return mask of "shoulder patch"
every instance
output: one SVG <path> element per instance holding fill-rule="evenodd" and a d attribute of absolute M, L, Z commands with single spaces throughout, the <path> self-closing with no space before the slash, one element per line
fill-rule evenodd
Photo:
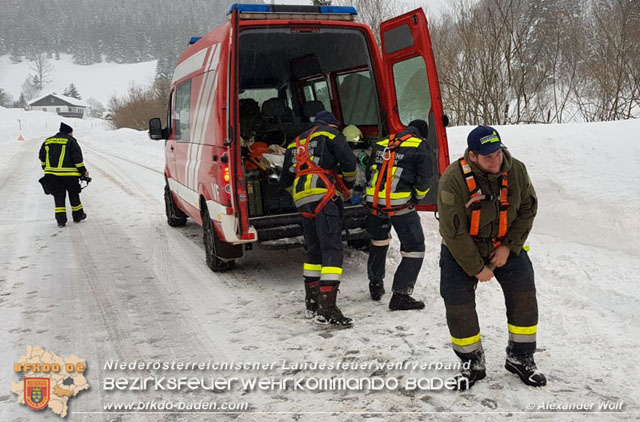
<path fill-rule="evenodd" d="M 455 196 L 454 194 L 444 190 L 442 190 L 441 193 L 441 198 L 443 203 L 449 205 L 455 205 Z"/>

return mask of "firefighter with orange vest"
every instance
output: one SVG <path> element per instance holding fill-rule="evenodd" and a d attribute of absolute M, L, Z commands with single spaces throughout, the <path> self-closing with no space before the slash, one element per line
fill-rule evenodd
<path fill-rule="evenodd" d="M 534 274 L 525 243 L 537 212 L 536 194 L 524 164 L 511 156 L 503 144 L 497 130 L 488 126 L 477 126 L 467 137 L 468 148 L 463 157 L 451 164 L 441 177 L 438 188 L 437 203 L 440 230 L 443 240 L 440 258 L 441 275 L 440 291 L 445 303 L 447 321 L 454 351 L 465 364 L 458 378 L 458 389 L 465 390 L 486 376 L 485 361 L 475 303 L 475 291 L 479 284 L 495 278 L 501 286 L 505 297 L 509 338 L 506 354 L 505 369 L 519 376 L 525 384 L 532 386 L 545 386 L 546 378 L 537 368 L 533 356 L 536 349 L 536 338 L 538 315 Z"/>
<path fill-rule="evenodd" d="M 356 159 L 344 136 L 338 129 L 338 122 L 334 115 L 326 110 L 316 114 L 312 127 L 297 137 L 295 141 L 288 145 L 283 166 L 280 185 L 291 193 L 296 206 L 303 217 L 303 229 L 306 251 L 306 259 L 303 269 L 305 289 L 306 317 L 315 319 L 316 324 L 351 328 L 353 322 L 351 318 L 345 317 L 335 303 L 343 270 L 343 202 L 349 198 L 356 176 Z"/>
<path fill-rule="evenodd" d="M 404 131 L 390 136 L 374 145 L 368 165 L 367 173 L 368 185 L 366 191 L 368 205 L 371 211 L 368 217 L 367 230 L 371 237 L 371 245 L 367 264 L 370 295 L 373 300 L 379 301 L 385 292 L 384 283 L 386 257 L 390 242 L 390 231 L 393 225 L 400 242 L 402 259 L 395 273 L 392 289 L 393 293 L 389 303 L 389 308 L 394 311 L 399 310 L 423 309 L 425 305 L 411 296 L 424 258 L 425 250 L 424 236 L 420 219 L 415 209 L 415 205 L 428 194 L 432 165 L 426 143 L 428 131 L 427 123 L 422 120 L 413 120 Z"/>

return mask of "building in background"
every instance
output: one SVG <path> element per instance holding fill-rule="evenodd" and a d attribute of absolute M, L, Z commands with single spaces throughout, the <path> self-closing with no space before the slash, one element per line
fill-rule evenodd
<path fill-rule="evenodd" d="M 34 99 L 28 103 L 29 110 L 39 110 L 47 112 L 52 112 L 64 117 L 83 118 L 86 113 L 90 108 L 88 104 L 80 100 L 70 97 L 54 93 L 53 93 Z"/>

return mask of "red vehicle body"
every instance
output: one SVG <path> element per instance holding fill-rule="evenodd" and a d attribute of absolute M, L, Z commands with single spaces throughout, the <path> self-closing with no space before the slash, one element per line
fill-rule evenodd
<path fill-rule="evenodd" d="M 382 52 L 370 27 L 354 21 L 355 9 L 347 7 L 284 6 L 270 5 L 232 5 L 229 21 L 193 43 L 182 55 L 174 73 L 166 128 L 157 118 L 150 121 L 150 136 L 154 139 L 166 139 L 165 195 L 168 223 L 173 226 L 185 225 L 187 217 L 203 226 L 207 262 L 214 271 L 228 269 L 243 253 L 244 245 L 301 235 L 300 218 L 286 192 L 276 190 L 260 166 L 248 165 L 252 147 L 251 140 L 284 147 L 311 124 L 312 111 L 331 110 L 343 125 L 356 124 L 362 132 L 365 149 L 388 134 L 402 130 L 412 119 L 421 118 L 429 123 L 428 145 L 435 163 L 431 192 L 419 206 L 419 210 L 435 210 L 435 184 L 449 163 L 446 133 L 437 75 L 425 15 L 420 8 L 381 24 Z M 345 211 L 347 241 L 353 244 L 368 242 L 364 228 L 367 210 L 359 204 L 347 204 Z M 241 137 L 242 126 L 256 123 L 255 136 L 250 140 Z M 260 106 L 260 112 L 248 117 L 241 109 Z"/>

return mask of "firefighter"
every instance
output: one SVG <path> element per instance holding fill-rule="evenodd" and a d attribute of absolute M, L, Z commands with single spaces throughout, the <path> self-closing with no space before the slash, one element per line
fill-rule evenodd
<path fill-rule="evenodd" d="M 536 195 L 524 164 L 512 157 L 494 127 L 478 126 L 468 134 L 468 147 L 463 157 L 451 164 L 444 173 L 439 183 L 437 197 L 440 230 L 443 240 L 440 258 L 441 275 L 440 291 L 445 303 L 447 322 L 454 352 L 468 367 L 458 377 L 459 390 L 465 390 L 486 376 L 485 362 L 475 304 L 475 291 L 479 283 L 485 283 L 495 277 L 502 288 L 505 298 L 509 337 L 505 368 L 519 376 L 526 385 L 544 386 L 547 378 L 537 369 L 533 356 L 535 351 L 538 314 L 533 268 L 524 244 L 531 229 L 537 210 Z"/>
<path fill-rule="evenodd" d="M 336 298 L 343 271 L 343 245 L 342 241 L 343 221 L 343 201 L 348 200 L 356 177 L 356 159 L 342 134 L 338 129 L 338 122 L 333 114 L 327 111 L 322 111 L 316 114 L 312 127 L 297 137 L 287 148 L 280 185 L 291 193 L 296 206 L 303 217 L 303 228 L 306 250 L 306 259 L 303 269 L 305 292 L 306 316 L 313 319 L 317 324 L 341 327 L 351 327 L 353 323 L 352 319 L 344 316 L 336 304 Z"/>
<path fill-rule="evenodd" d="M 419 216 L 414 207 L 429 191 L 429 178 L 432 171 L 432 165 L 426 145 L 426 138 L 428 131 L 427 123 L 422 120 L 414 120 L 404 131 L 392 135 L 374 145 L 368 165 L 367 174 L 368 183 L 366 191 L 367 203 L 371 211 L 368 216 L 367 230 L 371 237 L 371 244 L 367 265 L 370 295 L 374 301 L 379 301 L 384 293 L 385 262 L 390 240 L 390 232 L 392 225 L 400 240 L 402 260 L 396 270 L 392 287 L 393 294 L 389 303 L 390 310 L 404 310 L 423 309 L 425 305 L 411 296 L 424 258 L 425 249 L 424 236 Z"/>
<path fill-rule="evenodd" d="M 59 227 L 65 227 L 67 220 L 65 200 L 68 191 L 69 200 L 71 207 L 73 221 L 77 223 L 83 220 L 87 217 L 80 200 L 81 185 L 78 179 L 82 176 L 88 177 L 90 172 L 84 167 L 82 152 L 77 140 L 73 136 L 73 129 L 61 121 L 59 132 L 55 135 L 45 140 L 40 149 L 39 156 L 44 173 L 47 187 L 54 197 L 55 207 L 55 217 Z"/>

